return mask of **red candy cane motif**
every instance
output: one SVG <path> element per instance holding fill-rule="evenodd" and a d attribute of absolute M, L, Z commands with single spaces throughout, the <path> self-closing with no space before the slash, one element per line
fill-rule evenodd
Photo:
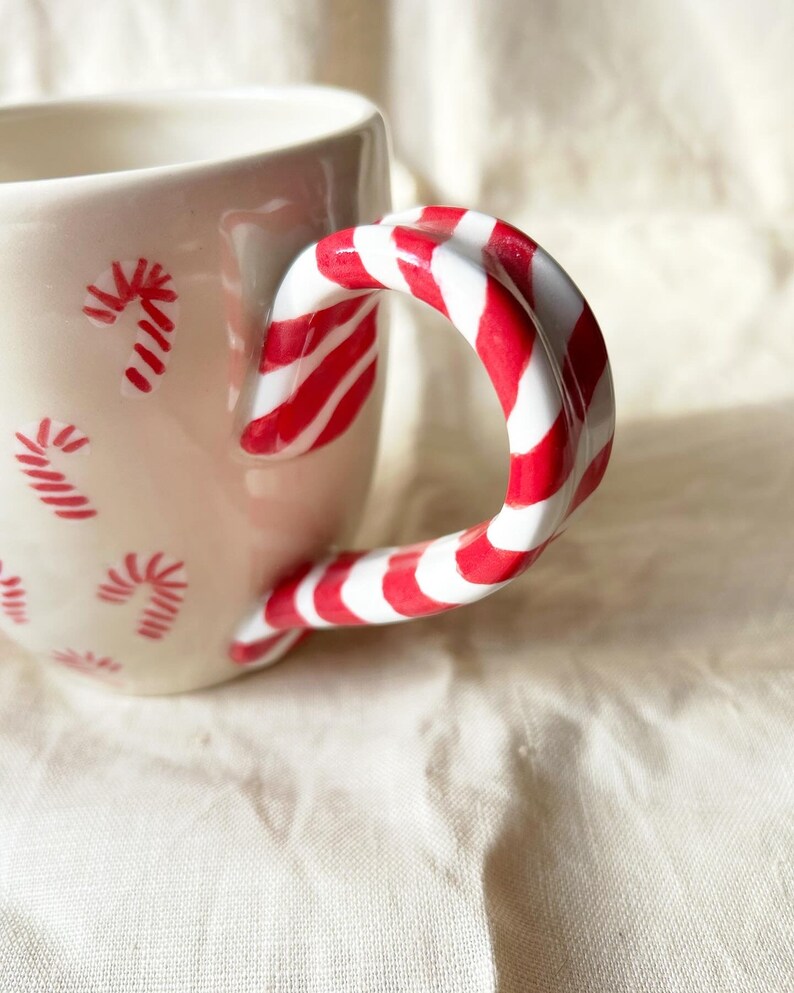
<path fill-rule="evenodd" d="M 79 652 L 72 649 L 52 651 L 52 657 L 54 661 L 68 668 L 83 674 L 102 678 L 112 677 L 118 674 L 122 668 L 121 664 L 106 656 L 100 656 L 90 651 Z"/>
<path fill-rule="evenodd" d="M 138 332 L 122 378 L 121 391 L 124 396 L 133 397 L 149 394 L 158 387 L 167 368 L 173 344 L 178 314 L 178 298 L 171 275 L 164 271 L 160 263 L 150 264 L 147 259 L 141 258 L 136 261 L 115 261 L 88 287 L 82 311 L 95 327 L 111 327 L 131 303 L 137 301 L 140 317 L 137 323 Z"/>
<path fill-rule="evenodd" d="M 608 360 L 598 324 L 577 288 L 551 257 L 526 235 L 493 217 L 456 208 L 432 207 L 385 219 L 382 225 L 355 228 L 332 235 L 300 255 L 286 276 L 274 305 L 274 322 L 292 328 L 292 354 L 301 355 L 301 336 L 308 337 L 318 319 L 343 307 L 360 307 L 374 289 L 395 289 L 418 298 L 444 314 L 473 347 L 488 372 L 506 419 L 511 458 L 504 506 L 494 518 L 467 530 L 413 546 L 342 554 L 303 567 L 272 591 L 239 628 L 231 652 L 233 660 L 251 662 L 268 639 L 285 630 L 400 621 L 451 609 L 495 591 L 532 564 L 599 484 L 608 463 L 614 425 L 614 406 Z M 326 441 L 301 424 L 288 438 L 269 424 L 270 411 L 287 408 L 295 392 L 291 383 L 260 378 L 252 418 L 242 437 L 243 448 L 266 457 L 305 452 Z M 266 335 L 262 366 L 268 368 L 270 328 Z"/>
<path fill-rule="evenodd" d="M 184 563 L 167 557 L 161 551 L 147 559 L 134 553 L 127 554 L 121 564 L 108 570 L 105 581 L 100 584 L 97 590 L 97 597 L 105 602 L 113 604 L 126 604 L 139 586 L 145 585 L 151 588 L 150 597 L 140 616 L 137 631 L 139 635 L 154 640 L 159 640 L 169 633 L 180 611 L 188 584 Z"/>
<path fill-rule="evenodd" d="M 46 505 L 60 518 L 71 520 L 83 520 L 96 516 L 97 512 L 91 505 L 89 499 L 80 493 L 61 471 L 51 462 L 51 458 L 82 452 L 86 454 L 90 451 L 89 438 L 73 425 L 45 418 L 43 420 L 25 425 L 15 435 L 15 457 L 23 472 L 29 478 L 29 485 L 37 494 L 41 502 Z"/>
<path fill-rule="evenodd" d="M 25 624 L 28 619 L 27 615 L 26 592 L 21 579 L 18 575 L 3 575 L 3 563 L 0 561 L 0 606 L 5 616 L 16 624 Z"/>

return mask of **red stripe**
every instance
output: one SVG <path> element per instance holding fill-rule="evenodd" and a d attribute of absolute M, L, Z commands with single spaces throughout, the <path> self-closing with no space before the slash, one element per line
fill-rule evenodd
<path fill-rule="evenodd" d="M 108 577 L 119 586 L 127 588 L 131 591 L 134 589 L 134 585 L 126 578 L 121 576 L 121 574 L 114 568 L 110 568 L 107 572 Z"/>
<path fill-rule="evenodd" d="M 25 469 L 24 473 L 32 478 L 55 482 L 65 482 L 66 478 L 62 473 L 54 471 L 50 471 L 39 469 Z"/>
<path fill-rule="evenodd" d="M 169 624 L 173 622 L 176 616 L 172 614 L 164 614 L 150 608 L 147 608 L 144 612 L 144 617 L 148 620 L 146 621 L 152 620 L 166 622 Z"/>
<path fill-rule="evenodd" d="M 75 425 L 67 425 L 56 435 L 52 442 L 55 447 L 60 447 L 65 443 L 75 430 Z"/>
<path fill-rule="evenodd" d="M 124 309 L 124 305 L 120 299 L 102 290 L 93 284 L 87 287 L 88 292 L 94 296 L 102 303 L 112 311 L 120 312 Z"/>
<path fill-rule="evenodd" d="M 140 296 L 140 304 L 142 308 L 156 325 L 158 325 L 164 332 L 169 332 L 173 331 L 175 325 L 167 315 L 159 308 L 148 300 L 146 296 Z"/>
<path fill-rule="evenodd" d="M 3 591 L 3 596 L 4 600 L 13 600 L 26 595 L 24 589 L 18 588 L 13 588 Z"/>
<path fill-rule="evenodd" d="M 338 555 L 329 566 L 314 591 L 314 604 L 318 614 L 325 620 L 338 625 L 357 625 L 367 623 L 348 608 L 342 600 L 341 591 L 343 585 L 349 576 L 354 564 L 364 556 L 366 552 L 345 552 Z"/>
<path fill-rule="evenodd" d="M 463 208 L 458 207 L 430 206 L 423 209 L 418 222 L 422 227 L 428 227 L 439 234 L 448 236 L 452 235 L 458 223 L 467 211 Z"/>
<path fill-rule="evenodd" d="M 24 445 L 31 451 L 42 456 L 44 454 L 44 450 L 30 439 L 18 432 L 15 435 L 16 439 Z"/>
<path fill-rule="evenodd" d="M 49 441 L 49 435 L 51 424 L 50 418 L 44 418 L 39 425 L 37 436 L 37 443 L 43 448 L 47 448 Z"/>
<path fill-rule="evenodd" d="M 366 270 L 353 243 L 354 229 L 350 228 L 325 237 L 317 244 L 315 252 L 318 271 L 329 280 L 348 289 L 380 289 L 384 286 Z"/>
<path fill-rule="evenodd" d="M 503 550 L 493 546 L 487 536 L 487 529 L 490 522 L 484 522 L 466 532 L 456 553 L 456 563 L 458 571 L 466 580 L 472 583 L 486 585 L 500 583 L 513 578 L 527 569 L 539 556 L 545 547 L 545 543 L 536 549 L 520 552 Z"/>
<path fill-rule="evenodd" d="M 484 251 L 484 259 L 489 270 L 498 275 L 500 270 L 504 271 L 531 308 L 535 307 L 532 281 L 532 263 L 535 252 L 538 246 L 534 241 L 513 227 L 498 220 Z"/>
<path fill-rule="evenodd" d="M 354 315 L 372 298 L 369 293 L 339 303 L 296 319 L 272 322 L 268 328 L 259 371 L 263 373 L 288 364 L 311 354 L 326 337 L 340 326 L 353 319 Z"/>
<path fill-rule="evenodd" d="M 125 305 L 132 299 L 134 295 L 131 291 L 131 287 L 124 274 L 121 266 L 118 261 L 114 261 L 110 264 L 117 294 L 120 301 Z"/>
<path fill-rule="evenodd" d="M 150 602 L 158 608 L 169 612 L 175 616 L 179 611 L 179 607 L 162 599 L 156 595 L 151 597 Z"/>
<path fill-rule="evenodd" d="M 136 388 L 145 393 L 150 392 L 152 388 L 151 385 L 147 379 L 133 367 L 128 367 L 125 371 L 125 376 Z"/>
<path fill-rule="evenodd" d="M 164 352 L 169 352 L 171 348 L 171 343 L 156 329 L 152 323 L 145 319 L 141 319 L 138 323 L 139 328 L 144 332 L 150 335 L 153 339 Z"/>
<path fill-rule="evenodd" d="M 163 374 L 165 367 L 164 363 L 140 342 L 134 343 L 134 350 L 153 371 L 157 375 Z"/>
<path fill-rule="evenodd" d="M 61 450 L 65 453 L 70 454 L 89 444 L 89 440 L 87 436 L 83 436 L 63 446 Z"/>
<path fill-rule="evenodd" d="M 147 260 L 144 258 L 139 258 L 130 283 L 130 291 L 132 296 L 136 296 L 140 290 L 144 274 L 147 264 Z"/>
<path fill-rule="evenodd" d="M 328 423 L 311 447 L 315 449 L 328 444 L 341 434 L 350 426 L 369 396 L 375 381 L 378 361 L 374 359 L 341 400 L 334 411 Z"/>
<path fill-rule="evenodd" d="M 0 580 L 0 585 L 9 587 L 13 587 L 19 585 L 21 581 L 20 576 L 14 576 L 6 579 Z"/>
<path fill-rule="evenodd" d="M 152 582 L 156 577 L 156 571 L 163 557 L 164 552 L 158 552 L 151 557 L 146 565 L 145 576 L 146 580 Z"/>
<path fill-rule="evenodd" d="M 97 512 L 93 509 L 89 509 L 85 510 L 56 510 L 56 516 L 66 519 L 80 520 L 89 518 L 96 516 Z"/>
<path fill-rule="evenodd" d="M 82 308 L 84 314 L 94 319 L 109 325 L 114 324 L 117 318 L 117 315 L 107 310 L 102 310 L 92 307 L 86 306 Z"/>
<path fill-rule="evenodd" d="M 133 591 L 135 587 L 128 584 L 123 585 L 104 582 L 100 584 L 99 589 L 105 592 L 116 595 L 129 596 Z"/>
<path fill-rule="evenodd" d="M 42 483 L 30 484 L 32 489 L 38 492 L 66 492 L 73 491 L 74 487 L 69 482 L 64 482 L 62 483 Z"/>
<path fill-rule="evenodd" d="M 40 497 L 42 503 L 53 506 L 68 507 L 74 507 L 85 506 L 89 502 L 86 497 L 79 495 L 73 496 L 62 496 Z"/>
<path fill-rule="evenodd" d="M 570 442 L 568 424 L 562 410 L 554 423 L 542 440 L 526 454 L 511 454 L 509 478 L 505 503 L 513 508 L 531 505 L 548 498 L 558 491 L 571 472 L 574 455 Z"/>
<path fill-rule="evenodd" d="M 110 582 L 103 582 L 99 584 L 98 590 L 113 595 L 127 598 L 134 592 L 135 586 L 124 586 Z"/>
<path fill-rule="evenodd" d="M 139 629 L 148 628 L 167 633 L 169 630 L 170 622 L 174 619 L 168 618 L 168 624 L 164 624 L 160 621 L 152 618 L 147 614 L 140 619 L 139 624 Z"/>
<path fill-rule="evenodd" d="M 173 302 L 177 299 L 177 295 L 175 291 L 161 287 L 155 287 L 145 289 L 145 299 L 166 302 Z"/>
<path fill-rule="evenodd" d="M 170 279 L 170 275 L 166 274 L 160 275 L 162 271 L 162 265 L 159 263 L 155 263 L 150 271 L 145 283 L 145 288 L 149 288 L 154 285 L 158 285 Z"/>
<path fill-rule="evenodd" d="M 138 566 L 137 557 L 135 553 L 128 553 L 124 559 L 125 566 L 133 582 L 138 583 L 143 582 L 143 577 L 139 571 Z"/>
<path fill-rule="evenodd" d="M 387 602 L 398 612 L 408 617 L 434 614 L 451 608 L 456 605 L 437 601 L 425 595 L 419 587 L 416 578 L 416 571 L 419 560 L 430 543 L 426 542 L 416 545 L 406 546 L 390 557 L 387 570 L 383 580 L 383 595 Z"/>
<path fill-rule="evenodd" d="M 157 596 L 171 601 L 180 605 L 183 601 L 184 597 L 180 594 L 175 593 L 165 588 L 156 587 Z"/>
<path fill-rule="evenodd" d="M 164 581 L 171 574 L 183 568 L 184 564 L 183 560 L 170 565 L 158 573 L 157 572 L 156 578 L 158 583 Z M 161 556 L 157 556 L 158 560 Z"/>
<path fill-rule="evenodd" d="M 290 575 L 287 579 L 280 583 L 268 599 L 265 605 L 264 615 L 266 622 L 275 628 L 280 629 L 306 626 L 306 621 L 298 611 L 295 600 L 298 587 L 301 582 L 313 567 L 313 563 L 306 563 Z"/>
<path fill-rule="evenodd" d="M 14 457 L 21 463 L 40 467 L 50 465 L 49 461 L 45 456 L 25 455 L 18 454 Z"/>
<path fill-rule="evenodd" d="M 600 483 L 606 470 L 612 452 L 613 439 L 611 439 L 594 458 L 583 475 L 572 500 L 568 513 L 568 516 L 593 493 Z"/>
<path fill-rule="evenodd" d="M 568 342 L 567 352 L 563 368 L 563 378 L 577 416 L 582 419 L 592 400 L 594 391 L 607 365 L 607 354 L 603 338 L 594 316 L 586 302 Z"/>
<path fill-rule="evenodd" d="M 536 333 L 534 326 L 525 311 L 512 294 L 496 279 L 489 275 L 487 281 L 485 306 L 479 324 L 476 345 L 476 350 L 487 370 L 495 388 L 505 416 L 509 417 L 514 407 L 521 375 L 531 359 Z"/>
<path fill-rule="evenodd" d="M 396 227 L 392 234 L 397 256 L 397 264 L 413 296 L 427 303 L 445 316 L 449 316 L 440 290 L 431 272 L 432 256 L 439 243 L 428 233 L 405 227 Z"/>

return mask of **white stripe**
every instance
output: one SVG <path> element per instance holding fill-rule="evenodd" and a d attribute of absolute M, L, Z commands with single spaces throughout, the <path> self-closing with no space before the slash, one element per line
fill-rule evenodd
<path fill-rule="evenodd" d="M 282 632 L 283 636 L 260 658 L 252 662 L 244 663 L 239 663 L 242 668 L 249 669 L 258 669 L 263 668 L 279 660 L 295 643 L 303 633 L 302 628 Z M 255 641 L 260 639 L 252 639 Z"/>
<path fill-rule="evenodd" d="M 285 632 L 284 637 L 279 640 L 266 654 L 255 662 L 251 664 L 251 667 L 261 668 L 271 664 L 277 661 L 297 642 L 304 632 L 301 628 Z"/>
<path fill-rule="evenodd" d="M 328 565 L 327 561 L 316 564 L 298 585 L 295 597 L 295 606 L 300 614 L 312 628 L 321 628 L 333 626 L 328 622 L 317 613 L 314 602 L 314 594 L 319 581 L 323 576 Z"/>
<path fill-rule="evenodd" d="M 415 226 L 420 219 L 424 211 L 425 206 L 418 206 L 386 215 L 380 223 L 385 226 L 388 225 Z"/>
<path fill-rule="evenodd" d="M 410 294 L 410 289 L 400 269 L 393 239 L 393 228 L 382 225 L 357 227 L 354 232 L 353 243 L 364 267 L 374 279 L 391 289 Z"/>
<path fill-rule="evenodd" d="M 532 261 L 532 286 L 534 302 L 534 310 L 544 335 L 548 340 L 554 354 L 560 359 L 564 356 L 568 340 L 584 308 L 583 297 L 571 279 L 548 253 L 538 247 L 534 253 Z"/>
<path fill-rule="evenodd" d="M 614 421 L 615 417 L 612 381 L 608 365 L 604 370 L 595 387 L 592 396 L 586 415 L 586 421 L 591 437 L 591 449 L 594 453 L 600 450 L 614 431 Z"/>
<path fill-rule="evenodd" d="M 378 346 L 377 339 L 366 353 L 346 373 L 340 380 L 328 399 L 315 418 L 298 436 L 292 443 L 279 451 L 258 456 L 262 459 L 275 460 L 291 458 L 308 451 L 320 435 L 330 421 L 337 407 L 348 391 L 367 368 L 377 358 Z"/>
<path fill-rule="evenodd" d="M 571 485 L 564 485 L 558 492 L 544 500 L 526 507 L 516 508 L 506 506 L 492 519 L 487 530 L 487 537 L 494 547 L 507 551 L 523 552 L 536 547 L 551 537 L 570 501 L 572 490 Z"/>
<path fill-rule="evenodd" d="M 478 265 L 483 265 L 483 251 L 490 239 L 497 222 L 494 218 L 476 211 L 466 211 L 462 216 L 454 229 L 451 240 L 458 249 Z"/>
<path fill-rule="evenodd" d="M 328 279 L 318 270 L 316 259 L 316 246 L 313 245 L 303 251 L 293 262 L 283 278 L 276 295 L 271 316 L 272 321 L 295 320 L 336 303 L 371 291 L 372 290 L 351 291 Z"/>
<path fill-rule="evenodd" d="M 442 603 L 463 604 L 474 602 L 483 596 L 504 586 L 506 582 L 491 584 L 476 584 L 468 582 L 458 571 L 455 556 L 460 544 L 460 539 L 463 532 L 447 535 L 431 543 L 420 558 L 416 570 L 416 580 L 421 591 L 427 596 Z"/>
<path fill-rule="evenodd" d="M 533 347 L 528 365 L 520 376 L 515 404 L 507 420 L 507 429 L 511 453 L 523 454 L 531 450 L 543 439 L 555 422 L 561 410 L 562 401 L 558 384 L 553 374 L 543 342 L 538 337 Z"/>
<path fill-rule="evenodd" d="M 332 351 L 346 340 L 378 304 L 377 296 L 364 306 L 351 319 L 335 328 L 318 346 L 313 352 L 277 369 L 268 372 L 258 377 L 253 400 L 253 405 L 249 420 L 255 420 L 267 415 L 289 399 Z"/>
<path fill-rule="evenodd" d="M 431 273 L 440 291 L 451 322 L 473 347 L 475 347 L 480 322 L 485 306 L 488 275 L 479 267 L 450 247 L 450 243 L 441 243 L 433 252 L 431 264 Z"/>
<path fill-rule="evenodd" d="M 353 565 L 349 575 L 341 587 L 341 598 L 345 606 L 364 621 L 377 624 L 401 621 L 410 619 L 399 613 L 383 597 L 383 579 L 388 571 L 389 557 L 398 549 L 392 548 L 382 548 L 369 553 Z"/>
<path fill-rule="evenodd" d="M 245 620 L 236 628 L 233 640 L 248 644 L 270 637 L 278 633 L 278 629 L 273 628 L 265 619 L 263 603 L 259 602 Z"/>

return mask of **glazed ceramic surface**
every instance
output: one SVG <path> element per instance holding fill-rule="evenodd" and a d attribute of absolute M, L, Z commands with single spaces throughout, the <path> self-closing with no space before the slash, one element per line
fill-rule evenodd
<path fill-rule="evenodd" d="M 277 660 L 311 628 L 399 621 L 447 610 L 491 593 L 530 565 L 595 490 L 609 461 L 614 411 L 607 354 L 593 314 L 570 279 L 534 241 L 502 221 L 460 208 L 428 207 L 389 217 L 388 155 L 382 118 L 371 104 L 355 95 L 318 87 L 92 100 L 5 109 L 0 114 L 0 272 L 5 364 L 0 416 L 0 608 L 4 630 L 43 661 L 127 692 L 165 693 L 205 686 Z M 492 520 L 421 545 L 358 553 L 330 551 L 349 538 L 361 516 L 377 441 L 383 368 L 377 304 L 385 288 L 412 295 L 443 313 L 474 348 L 492 380 L 506 418 L 511 457 L 505 505 Z"/>

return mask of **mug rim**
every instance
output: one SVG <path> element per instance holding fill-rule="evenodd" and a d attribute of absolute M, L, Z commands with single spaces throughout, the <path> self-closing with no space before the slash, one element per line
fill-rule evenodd
<path fill-rule="evenodd" d="M 37 191 L 48 192 L 99 186 L 107 187 L 149 179 L 168 179 L 240 167 L 297 152 L 318 149 L 378 124 L 384 125 L 382 112 L 369 98 L 353 90 L 323 84 L 286 84 L 282 85 L 198 87 L 118 92 L 37 100 L 0 106 L 0 129 L 5 121 L 16 116 L 43 114 L 48 112 L 117 107 L 121 109 L 150 108 L 168 109 L 170 104 L 176 110 L 213 102 L 227 101 L 232 105 L 259 101 L 304 104 L 324 102 L 330 107 L 348 112 L 346 118 L 337 126 L 331 124 L 315 135 L 233 154 L 219 154 L 182 161 L 109 170 L 85 171 L 70 175 L 56 175 L 37 178 L 0 180 L 0 197 Z"/>

